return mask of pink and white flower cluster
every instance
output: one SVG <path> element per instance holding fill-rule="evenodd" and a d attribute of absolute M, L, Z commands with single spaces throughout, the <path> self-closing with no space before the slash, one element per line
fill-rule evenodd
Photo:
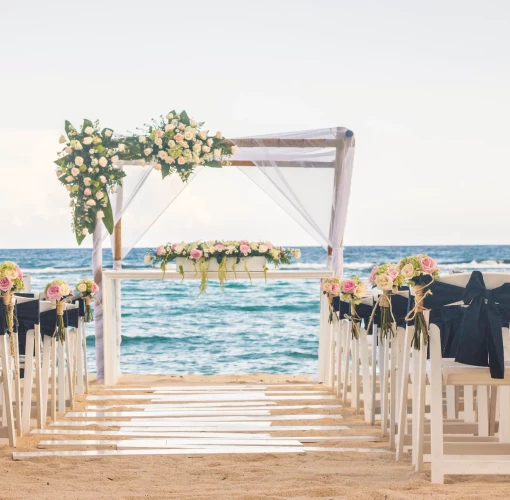
<path fill-rule="evenodd" d="M 0 266 L 0 295 L 22 291 L 24 289 L 23 274 L 20 268 L 16 263 L 8 261 L 4 261 Z"/>
<path fill-rule="evenodd" d="M 412 286 L 416 284 L 422 284 L 423 280 L 437 279 L 439 276 L 439 267 L 436 260 L 425 254 L 419 254 L 412 256 L 405 257 L 398 263 L 398 268 L 404 282 L 405 282 Z"/>
<path fill-rule="evenodd" d="M 154 265 L 159 264 L 165 268 L 167 263 L 179 257 L 186 258 L 193 261 L 216 259 L 219 263 L 225 258 L 235 258 L 239 260 L 242 258 L 261 256 L 265 257 L 267 261 L 278 266 L 282 264 L 290 264 L 293 258 L 299 259 L 301 255 L 300 249 L 290 249 L 282 247 L 275 247 L 270 241 L 263 241 L 255 242 L 246 240 L 234 241 L 223 241 L 216 240 L 212 241 L 199 241 L 188 243 L 183 242 L 177 243 L 169 243 L 159 246 L 155 251 L 151 251 L 146 254 L 144 259 L 146 263 Z"/>
<path fill-rule="evenodd" d="M 390 291 L 402 286 L 404 280 L 400 272 L 399 265 L 387 263 L 379 266 L 375 266 L 372 270 L 369 277 L 369 282 L 372 286 L 384 291 Z"/>
<path fill-rule="evenodd" d="M 97 284 L 92 280 L 83 278 L 85 279 L 80 280 L 76 286 L 76 290 L 82 294 L 84 296 L 90 296 L 93 294 L 98 292 L 99 288 Z"/>
<path fill-rule="evenodd" d="M 45 293 L 46 299 L 54 304 L 61 301 L 68 296 L 72 295 L 72 289 L 70 285 L 68 285 L 66 281 L 57 279 L 58 280 L 54 280 L 46 285 L 44 293 Z"/>
<path fill-rule="evenodd" d="M 324 280 L 322 288 L 324 294 L 328 295 L 330 299 L 339 295 L 343 301 L 359 304 L 366 294 L 367 290 L 366 284 L 357 276 L 353 276 L 350 278 L 342 280 L 338 278 L 328 278 Z"/>

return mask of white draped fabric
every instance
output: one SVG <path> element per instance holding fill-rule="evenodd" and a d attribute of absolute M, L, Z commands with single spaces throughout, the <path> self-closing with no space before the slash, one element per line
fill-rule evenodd
<path fill-rule="evenodd" d="M 239 146 L 238 152 L 231 158 L 232 166 L 235 166 L 258 186 L 328 252 L 327 269 L 334 269 L 337 276 L 341 276 L 343 261 L 343 239 L 346 222 L 354 155 L 354 136 L 347 129 L 339 127 L 234 139 Z M 126 162 L 123 166 L 127 175 L 116 199 L 112 200 L 116 223 L 122 219 L 122 257 L 126 256 L 143 236 L 168 209 L 185 189 L 193 189 L 193 182 L 203 171 L 204 167 L 196 168 L 188 182 L 184 184 L 176 174 L 162 181 L 160 173 L 149 166 Z M 96 314 L 96 358 L 98 379 L 102 378 L 103 368 L 102 333 L 102 318 Z M 115 291 L 117 342 L 121 341 L 120 318 L 120 289 Z M 101 278 L 98 269 L 100 262 L 99 252 L 94 251 L 94 277 Z M 103 239 L 108 235 L 94 234 L 94 247 Z M 231 166 L 215 170 L 218 177 Z M 119 260 L 114 266 L 121 268 Z M 247 232 L 249 238 L 249 226 Z"/>

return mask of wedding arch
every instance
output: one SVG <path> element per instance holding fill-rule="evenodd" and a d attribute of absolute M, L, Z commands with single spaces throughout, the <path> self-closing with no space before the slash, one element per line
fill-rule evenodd
<path fill-rule="evenodd" d="M 155 154 L 144 155 L 145 145 L 137 136 L 111 142 L 115 149 L 106 162 L 106 168 L 111 168 L 112 188 L 103 190 L 111 201 L 101 210 L 102 205 L 91 207 L 100 211 L 106 228 L 110 234 L 115 271 L 122 268 L 122 260 L 152 225 L 172 204 L 182 192 L 205 167 L 237 168 L 246 175 L 321 245 L 327 250 L 327 269 L 332 270 L 336 276 L 342 276 L 343 260 L 343 239 L 346 222 L 353 165 L 355 141 L 353 132 L 343 127 L 336 127 L 241 138 L 226 140 L 218 132 L 211 143 L 210 155 L 207 150 L 187 163 L 183 174 L 177 165 L 161 166 L 160 157 Z M 171 176 L 163 205 L 147 216 L 144 224 L 133 233 L 125 223 L 137 196 L 151 185 L 150 179 L 162 169 L 163 178 Z M 109 235 L 93 220 L 93 278 L 100 288 L 96 298 L 96 317 L 95 326 L 97 379 L 103 379 L 104 369 L 102 295 L 102 251 L 104 239 Z M 114 292 L 115 332 L 118 346 L 121 340 L 121 327 L 120 282 L 116 281 Z M 103 142 L 114 141 L 108 129 L 103 129 Z M 153 128 L 146 137 L 158 140 L 154 130 L 165 130 L 163 123 L 160 129 Z M 197 127 L 202 126 L 185 116 L 185 120 Z M 83 129 L 96 125 L 87 121 Z M 127 144 L 122 150 L 119 155 L 119 144 Z M 70 129 L 66 121 L 66 133 Z M 203 134 L 205 144 L 208 136 Z M 70 185 L 74 182 L 68 175 Z"/>

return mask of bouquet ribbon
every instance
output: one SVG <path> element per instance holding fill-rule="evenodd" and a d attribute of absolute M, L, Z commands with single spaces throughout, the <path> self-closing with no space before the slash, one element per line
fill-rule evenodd
<path fill-rule="evenodd" d="M 416 350 L 420 350 L 421 346 L 420 336 L 423 335 L 423 345 L 427 346 L 429 337 L 428 328 L 423 311 L 425 310 L 424 303 L 425 298 L 429 295 L 432 295 L 432 291 L 427 287 L 430 287 L 434 281 L 432 280 L 431 282 L 425 285 L 416 285 L 412 288 L 413 290 L 415 299 L 413 308 L 408 313 L 405 318 L 406 321 L 414 321 L 414 332 L 412 344 Z"/>
<path fill-rule="evenodd" d="M 352 301 L 350 304 L 351 311 L 350 309 L 350 314 L 345 314 L 344 317 L 349 320 L 350 320 L 351 324 L 351 331 L 353 339 L 359 339 L 360 329 L 359 324 L 362 318 L 357 314 L 356 308 L 356 304 Z"/>
<path fill-rule="evenodd" d="M 57 336 L 63 344 L 65 340 L 65 326 L 64 319 L 65 303 L 61 301 L 56 303 L 56 310 L 57 318 L 54 336 Z"/>
<path fill-rule="evenodd" d="M 384 290 L 382 295 L 380 295 L 375 304 L 372 312 L 370 318 L 367 328 L 367 332 L 369 331 L 374 319 L 374 317 L 378 307 L 382 308 L 381 309 L 381 333 L 380 335 L 381 339 L 388 336 L 388 332 L 392 337 L 395 333 L 393 330 L 393 324 L 396 323 L 392 308 L 391 295 L 393 294 L 388 290 Z"/>
<path fill-rule="evenodd" d="M 10 336 L 10 353 L 12 357 L 16 360 L 17 339 L 17 335 L 14 334 L 14 325 L 15 321 L 17 321 L 14 315 L 14 306 L 13 297 L 11 292 L 6 292 L 2 297 L 5 308 L 5 315 L 6 329 Z M 15 375 L 19 374 L 17 363 L 15 360 Z"/>

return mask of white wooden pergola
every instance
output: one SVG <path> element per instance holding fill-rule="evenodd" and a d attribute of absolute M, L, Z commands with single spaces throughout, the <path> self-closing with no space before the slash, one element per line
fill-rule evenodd
<path fill-rule="evenodd" d="M 303 226 L 316 227 L 314 219 L 307 211 L 286 181 L 282 172 L 288 174 L 293 169 L 333 169 L 333 184 L 331 188 L 332 202 L 328 234 L 322 234 L 320 243 L 328 249 L 327 269 L 334 275 L 341 276 L 343 267 L 343 243 L 352 174 L 355 142 L 354 135 L 350 130 L 342 127 L 265 136 L 231 139 L 239 148 L 237 153 L 228 161 L 222 162 L 224 167 L 257 168 L 262 176 L 273 188 L 274 194 L 287 202 L 288 213 L 300 218 Z M 115 328 L 115 332 L 108 331 L 108 338 L 115 338 L 119 347 L 121 336 L 120 273 L 118 280 L 109 272 L 109 279 L 113 279 L 112 296 L 106 300 L 113 309 L 115 321 L 107 321 L 104 326 L 102 310 L 99 305 L 103 299 L 102 294 L 102 243 L 104 236 L 99 223 L 93 237 L 93 267 L 94 279 L 100 286 L 100 291 L 97 295 L 96 308 L 96 359 L 98 379 L 104 379 L 106 383 L 115 383 L 118 372 L 106 374 L 104 370 L 103 333 L 104 327 Z M 114 271 L 120 271 L 123 256 L 122 241 L 122 216 L 129 207 L 124 203 L 124 194 L 121 187 L 116 194 L 116 221 L 113 240 Z M 319 355 L 319 377 L 322 382 L 328 375 L 323 361 L 327 354 L 325 318 L 322 313 Z M 138 164 L 136 162 L 126 162 L 122 165 Z"/>

